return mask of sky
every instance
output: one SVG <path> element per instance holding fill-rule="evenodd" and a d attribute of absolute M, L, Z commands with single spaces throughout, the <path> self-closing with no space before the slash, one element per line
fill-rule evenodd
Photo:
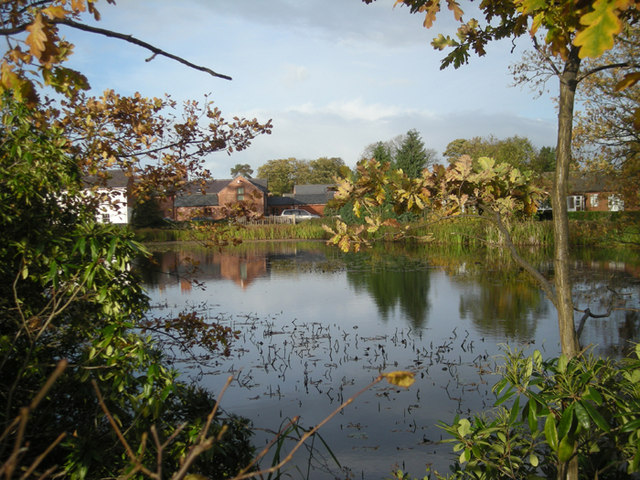
<path fill-rule="evenodd" d="M 249 164 L 255 171 L 269 160 L 294 157 L 305 161 L 323 157 L 341 157 L 352 168 L 370 143 L 390 140 L 415 128 L 428 149 L 435 149 L 439 157 L 453 139 L 492 136 L 502 139 L 516 135 L 529 138 L 536 147 L 555 145 L 557 117 L 553 100 L 555 84 L 545 96 L 537 96 L 526 86 L 514 86 L 508 67 L 519 61 L 531 42 L 527 39 L 491 44 L 483 58 L 472 57 L 468 65 L 440 70 L 440 62 L 445 53 L 434 50 L 430 40 L 439 33 L 453 34 L 456 24 L 448 11 L 442 11 L 433 29 L 424 29 L 421 15 L 411 15 L 408 8 L 394 5 L 395 0 L 378 0 L 369 6 L 358 0 L 117 0 L 116 7 L 103 2 L 98 3 L 102 18 L 98 26 L 131 35 L 192 62 L 232 77 L 232 81 L 216 78 L 158 55 L 149 62 L 150 52 L 125 42 L 62 27 L 61 33 L 76 45 L 69 66 L 85 73 L 96 96 L 108 87 L 123 95 L 139 92 L 145 96 L 162 96 L 167 93 L 176 100 L 201 99 L 208 93 L 225 118 L 242 117 L 273 121 L 273 134 L 258 136 L 247 150 L 230 154 L 216 152 L 206 160 L 214 178 L 231 178 L 230 169 L 237 164 Z M 473 14 L 467 10 L 465 21 Z"/>

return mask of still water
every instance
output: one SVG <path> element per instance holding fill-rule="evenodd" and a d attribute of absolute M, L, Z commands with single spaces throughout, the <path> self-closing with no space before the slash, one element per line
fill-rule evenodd
<path fill-rule="evenodd" d="M 355 254 L 344 254 L 319 242 L 251 243 L 221 252 L 192 245 L 166 246 L 154 252 L 155 261 L 143 267 L 146 287 L 152 299 L 154 316 L 176 315 L 188 307 L 240 332 L 228 358 L 218 357 L 205 362 L 187 361 L 180 364 L 184 374 L 217 393 L 230 375 L 235 379 L 221 401 L 224 410 L 249 418 L 259 430 L 254 442 L 260 448 L 290 419 L 300 415 L 300 425 L 306 428 L 316 425 L 344 401 L 370 383 L 381 371 L 408 370 L 415 372 L 417 381 L 407 390 L 381 383 L 371 388 L 323 427 L 320 433 L 340 463 L 339 467 L 316 439 L 311 478 L 388 478 L 395 467 L 422 477 L 428 464 L 444 472 L 454 457 L 449 444 L 443 444 L 438 422 L 485 408 L 492 403 L 491 387 L 497 379 L 492 373 L 506 344 L 511 348 L 538 349 L 548 358 L 559 354 L 555 308 L 525 273 L 513 266 L 507 253 L 496 250 L 471 253 L 445 251 L 429 246 L 406 248 L 396 246 Z M 576 305 L 599 314 L 614 300 L 617 308 L 608 319 L 588 320 L 581 337 L 582 345 L 591 345 L 597 354 L 620 355 L 628 343 L 640 341 L 639 291 L 640 263 L 635 255 L 582 252 L 573 260 Z M 292 478 L 304 478 L 309 456 L 300 451 L 287 471 Z M 553 267 L 544 254 L 529 251 L 531 261 L 549 277 Z"/>

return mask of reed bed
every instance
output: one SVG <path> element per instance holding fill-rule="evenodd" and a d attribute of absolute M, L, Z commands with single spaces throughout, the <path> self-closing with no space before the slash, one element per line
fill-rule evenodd
<path fill-rule="evenodd" d="M 216 236 L 244 241 L 285 240 L 327 240 L 330 236 L 323 228 L 323 223 L 333 227 L 336 221 L 332 217 L 291 224 L 246 225 L 222 224 L 205 225 L 193 228 L 152 229 L 148 228 L 135 230 L 138 240 L 142 242 L 169 242 L 206 241 Z M 476 218 L 461 217 L 433 222 L 413 223 L 402 242 L 426 236 L 431 238 L 430 242 L 440 245 L 450 245 L 471 248 L 487 246 L 500 246 L 505 244 L 505 240 L 497 228 L 489 222 Z M 640 246 L 640 226 L 634 222 L 619 222 L 609 219 L 601 220 L 570 220 L 570 244 L 578 246 Z M 523 247 L 553 247 L 553 223 L 549 220 L 517 220 L 509 225 L 512 241 L 515 245 Z M 394 238 L 394 232 L 389 229 L 382 228 L 375 234 L 376 239 L 387 241 Z"/>

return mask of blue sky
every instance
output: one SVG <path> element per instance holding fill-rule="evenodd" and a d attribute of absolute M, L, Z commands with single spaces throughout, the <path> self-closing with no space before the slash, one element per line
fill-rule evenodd
<path fill-rule="evenodd" d="M 100 1 L 101 26 L 132 35 L 189 60 L 233 77 L 232 81 L 215 78 L 159 56 L 146 63 L 150 52 L 124 42 L 66 29 L 61 32 L 77 45 L 70 64 L 87 74 L 95 95 L 110 87 L 122 94 L 140 93 L 146 96 L 171 95 L 175 100 L 200 99 L 207 93 L 227 118 L 242 116 L 274 121 L 273 134 L 257 138 L 248 150 L 231 154 L 217 153 L 210 156 L 208 166 L 216 178 L 228 178 L 230 168 L 238 163 L 249 163 L 255 170 L 270 159 L 284 158 L 313 159 L 323 156 L 341 157 L 347 165 L 354 166 L 368 144 L 389 140 L 415 127 L 428 147 L 442 154 L 450 140 L 492 135 L 501 138 L 517 135 L 529 138 L 537 146 L 555 145 L 556 117 L 552 94 L 536 98 L 527 87 L 513 87 L 508 67 L 519 60 L 529 41 L 519 41 L 513 53 L 510 41 L 489 46 L 487 54 L 458 69 L 439 70 L 442 53 L 434 50 L 429 43 L 436 33 L 452 33 L 456 25 L 447 10 L 442 12 L 433 30 L 424 29 L 420 15 L 410 15 L 407 7 L 393 7 L 394 0 L 379 0 L 370 6 L 355 0 L 118 0 L 116 7 Z"/>

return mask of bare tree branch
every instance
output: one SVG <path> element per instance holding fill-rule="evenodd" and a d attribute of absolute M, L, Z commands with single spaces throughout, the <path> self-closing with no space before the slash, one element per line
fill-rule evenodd
<path fill-rule="evenodd" d="M 579 77 L 578 81 L 580 82 L 585 78 L 600 71 L 617 68 L 638 68 L 639 65 L 628 62 L 620 62 L 622 63 L 609 64 L 605 65 L 601 65 L 585 72 Z"/>
<path fill-rule="evenodd" d="M 79 30 L 102 35 L 107 37 L 119 39 L 137 45 L 154 53 L 154 55 L 160 55 L 169 58 L 196 70 L 202 71 L 216 77 L 232 81 L 232 77 L 218 73 L 206 67 L 194 64 L 181 57 L 174 55 L 136 38 L 131 35 L 124 34 L 110 30 L 92 26 L 81 23 L 66 18 L 64 19 L 56 19 L 52 23 L 65 25 Z"/>

